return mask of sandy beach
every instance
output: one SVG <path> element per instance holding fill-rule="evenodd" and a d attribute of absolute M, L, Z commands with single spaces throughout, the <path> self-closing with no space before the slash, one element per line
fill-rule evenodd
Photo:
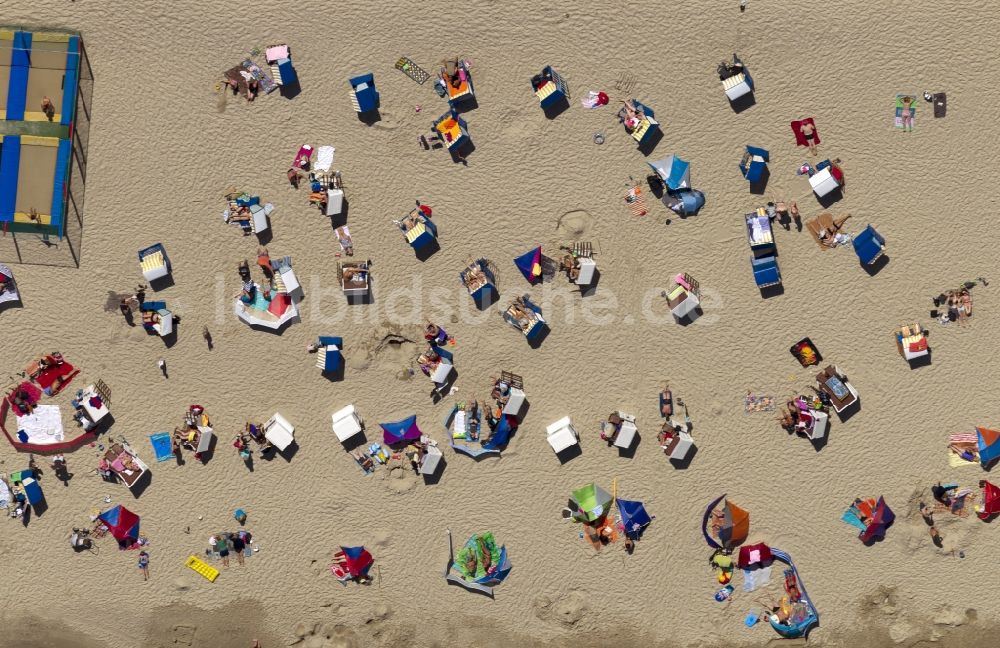
<path fill-rule="evenodd" d="M 24 306 L 0 311 L 2 372 L 11 377 L 39 355 L 58 350 L 81 371 L 70 391 L 102 379 L 112 391 L 113 438 L 124 436 L 151 467 L 152 481 L 139 497 L 96 476 L 98 449 L 86 446 L 66 456 L 73 478 L 65 488 L 39 456 L 48 510 L 25 525 L 6 518 L 0 526 L 0 550 L 9 593 L 0 612 L 0 647 L 227 647 L 298 645 L 313 648 L 380 646 L 788 646 L 765 624 L 742 624 L 760 595 L 781 596 L 778 566 L 767 589 L 720 602 L 700 524 L 707 503 L 724 493 L 751 513 L 750 542 L 766 542 L 791 554 L 821 618 L 809 645 L 987 646 L 1000 619 L 1000 587 L 990 569 L 998 525 L 938 514 L 943 547 L 934 547 L 918 509 L 939 479 L 976 489 L 981 467 L 949 468 L 947 436 L 999 425 L 995 354 L 986 343 L 999 335 L 995 178 L 987 144 L 1000 134 L 992 113 L 999 18 L 991 7 L 953 1 L 876 4 L 854 0 L 810 6 L 752 0 L 741 14 L 738 0 L 627 8 L 607 3 L 524 2 L 243 5 L 237 2 L 12 1 L 0 19 L 12 25 L 74 29 L 82 34 L 95 77 L 80 268 L 13 265 L 9 238 L 0 239 L 0 259 L 15 271 Z M 838 157 L 847 179 L 844 197 L 827 211 L 851 215 L 844 229 L 853 235 L 872 223 L 885 238 L 888 263 L 870 275 L 850 247 L 821 251 L 807 231 L 775 229 L 784 293 L 764 299 L 754 283 L 743 215 L 773 199 L 796 200 L 805 220 L 823 212 L 799 166 Z M 289 255 L 302 286 L 301 319 L 278 335 L 249 328 L 232 314 L 239 261 L 255 258 L 258 243 L 221 218 L 230 185 L 273 203 L 271 258 Z M 828 441 L 821 449 L 781 429 L 773 413 L 744 413 L 746 392 L 784 398 L 809 391 L 819 367 L 802 368 L 787 349 L 807 335 L 860 393 L 861 408 L 844 422 L 832 415 Z M 342 171 L 356 260 L 372 260 L 372 304 L 348 305 L 341 291 L 332 223 L 286 182 L 287 167 L 302 143 L 336 146 L 335 168 Z M 382 437 L 377 423 L 413 415 L 444 452 L 444 469 L 429 484 L 403 469 L 364 475 L 331 432 L 330 414 L 352 402 L 365 420 L 369 442 Z M 455 403 L 488 394 L 501 369 L 521 374 L 530 407 L 506 452 L 477 462 L 450 450 L 442 422 Z M 448 104 L 393 67 L 403 54 L 433 73 L 446 55 L 471 59 L 478 106 L 464 114 L 475 148 L 464 165 L 416 143 Z M 596 552 L 560 513 L 572 491 L 592 481 L 645 504 L 655 518 L 631 556 L 617 543 Z M 114 298 L 142 281 L 136 251 L 161 241 L 172 259 L 173 285 L 151 294 L 181 318 L 173 346 L 124 322 Z M 507 547 L 514 568 L 491 600 L 445 583 L 449 528 L 457 541 L 488 530 Z M 223 73 L 261 46 L 288 42 L 303 91 L 293 99 L 264 94 L 252 103 L 217 90 Z M 680 219 L 650 195 L 647 216 L 633 217 L 623 199 L 630 177 L 645 179 L 650 162 L 674 153 L 691 162 L 691 184 L 707 196 L 700 214 Z M 65 538 L 108 498 L 140 515 L 151 561 L 148 583 L 136 567 L 136 555 L 101 539 L 98 553 L 72 553 Z M 572 241 L 592 241 L 601 277 L 586 297 L 562 277 L 530 287 L 511 260 L 539 244 L 548 257 Z M 211 460 L 155 463 L 147 436 L 176 427 L 194 402 L 205 406 L 219 439 Z M 238 507 L 261 550 L 209 583 L 183 565 L 219 529 L 233 529 Z M 688 407 L 698 451 L 684 470 L 673 467 L 656 444 L 658 394 L 666 382 Z M 264 421 L 278 411 L 294 425 L 298 452 L 246 467 L 230 444 L 248 421 Z M 437 403 L 415 363 L 427 319 L 454 335 L 455 390 Z M 883 495 L 898 517 L 884 540 L 866 548 L 840 516 L 854 498 Z M 441 250 L 420 262 L 393 224 L 419 199 L 433 206 Z M 619 101 L 634 98 L 655 109 L 664 138 L 646 158 L 615 118 Z M 500 303 L 479 313 L 457 276 L 470 259 L 487 256 L 499 269 Z M 715 68 L 737 51 L 756 81 L 756 105 L 736 114 L 725 99 Z M 342 587 L 328 571 L 333 550 L 358 543 L 375 555 L 372 585 Z M 675 322 L 661 295 L 680 271 L 700 281 L 704 314 L 686 327 Z M 498 310 L 523 293 L 541 306 L 552 332 L 534 349 Z M 932 296 L 983 276 L 967 326 L 930 319 Z M 546 64 L 559 70 L 571 88 L 570 109 L 547 120 L 528 83 Z M 381 122 L 365 126 L 351 107 L 347 78 L 372 71 L 381 95 Z M 624 457 L 599 439 L 599 425 L 614 409 L 634 413 L 641 441 Z M 897 354 L 893 331 L 917 320 L 930 332 L 931 364 L 913 369 Z M 344 337 L 344 380 L 325 380 L 304 348 L 322 334 Z M 747 143 L 770 150 L 770 179 L 764 195 L 752 195 L 737 165 Z M 581 455 L 561 464 L 545 441 L 546 426 L 565 415 L 580 432 Z M 822 137 L 818 156 L 796 147 L 789 121 L 812 116 Z M 919 97 L 913 132 L 892 127 L 898 93 Z M 25 469 L 27 456 L 0 442 L 0 473 Z M 935 120 L 924 92 L 948 92 L 948 117 Z M 591 89 L 609 93 L 612 105 L 585 111 L 579 101 Z M 622 74 L 632 75 L 633 90 L 615 89 Z"/>

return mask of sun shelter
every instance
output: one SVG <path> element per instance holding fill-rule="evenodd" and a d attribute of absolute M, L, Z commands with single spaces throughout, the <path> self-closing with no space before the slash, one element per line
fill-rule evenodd
<path fill-rule="evenodd" d="M 479 309 L 483 309 L 492 304 L 495 299 L 499 297 L 499 292 L 497 288 L 497 280 L 492 265 L 486 258 L 480 258 L 470 263 L 467 268 L 460 272 L 460 278 Z"/>
<path fill-rule="evenodd" d="M 418 251 L 425 248 L 437 239 L 437 227 L 431 219 L 432 209 L 429 205 L 418 204 L 409 214 L 400 221 L 394 221 L 402 232 L 406 241 L 414 250 Z"/>
<path fill-rule="evenodd" d="M 150 301 L 141 303 L 140 308 L 144 330 L 148 333 L 166 337 L 173 333 L 173 315 L 166 307 L 166 302 L 160 301 Z"/>
<path fill-rule="evenodd" d="M 539 283 L 542 279 L 542 248 L 539 246 L 514 259 L 514 264 L 529 283 L 533 285 Z"/>
<path fill-rule="evenodd" d="M 782 608 L 786 619 L 783 623 L 776 614 L 769 614 L 768 619 L 771 626 L 781 637 L 792 639 L 807 636 L 811 630 L 819 625 L 819 616 L 818 612 L 808 595 L 801 577 L 789 555 L 776 547 L 771 547 L 770 552 L 774 560 L 780 561 L 788 566 L 784 571 L 784 587 L 786 594 L 782 602 Z"/>
<path fill-rule="evenodd" d="M 119 543 L 129 545 L 138 541 L 140 526 L 140 517 L 123 506 L 116 505 L 110 509 L 99 514 L 98 518 L 108 529 L 111 534 Z"/>
<path fill-rule="evenodd" d="M 318 340 L 317 358 L 316 365 L 324 374 L 336 372 L 342 368 L 343 364 L 343 357 L 342 352 L 343 342 L 341 337 L 324 336 L 320 336 Z"/>
<path fill-rule="evenodd" d="M 988 520 L 1000 513 L 1000 488 L 987 480 L 982 480 L 980 484 L 983 490 L 982 504 L 975 505 L 974 509 L 980 519 Z"/>
<path fill-rule="evenodd" d="M 489 447 L 485 447 L 487 438 L 492 439 L 483 433 L 482 424 L 482 413 L 477 404 L 470 406 L 456 403 L 443 421 L 444 428 L 449 434 L 449 445 L 456 451 L 472 457 L 476 457 L 493 454 L 500 455 L 499 444 Z"/>
<path fill-rule="evenodd" d="M 419 440 L 423 434 L 417 425 L 416 418 L 416 414 L 399 421 L 379 424 L 383 431 L 383 441 L 388 445 L 395 445 L 415 440 Z"/>
<path fill-rule="evenodd" d="M 918 323 L 900 327 L 895 334 L 898 352 L 908 361 L 913 361 L 922 357 L 929 356 L 930 352 L 926 333 Z"/>
<path fill-rule="evenodd" d="M 275 413 L 263 426 L 264 437 L 279 451 L 285 451 L 294 441 L 294 427 L 279 413 Z"/>
<path fill-rule="evenodd" d="M 363 432 L 363 421 L 359 416 L 354 405 L 350 404 L 332 414 L 332 429 L 338 440 L 344 443 L 353 437 Z"/>
<path fill-rule="evenodd" d="M 374 82 L 374 75 L 370 73 L 349 79 L 349 83 L 351 87 L 350 96 L 353 108 L 360 115 L 373 112 L 378 109 L 380 101 L 380 97 Z"/>
<path fill-rule="evenodd" d="M 446 147 L 450 150 L 458 150 L 465 146 L 470 140 L 468 129 L 468 125 L 465 120 L 460 117 L 457 112 L 453 110 L 446 113 L 436 120 L 432 124 L 434 130 L 445 143 Z"/>
<path fill-rule="evenodd" d="M 733 64 L 724 63 L 719 66 L 718 70 L 725 94 L 730 102 L 734 102 L 744 96 L 752 94 L 754 87 L 754 82 L 748 71 L 739 58 L 734 53 L 733 58 Z"/>
<path fill-rule="evenodd" d="M 568 415 L 547 426 L 546 435 L 547 441 L 557 455 L 558 454 L 579 443 L 579 435 L 575 429 Z"/>
<path fill-rule="evenodd" d="M 20 301 L 20 296 L 16 284 L 13 273 L 7 265 L 0 264 L 0 304 L 18 302 Z"/>
<path fill-rule="evenodd" d="M 370 287 L 370 271 L 369 262 L 352 262 L 348 263 L 338 263 L 338 270 L 341 277 L 342 290 L 348 298 L 355 298 L 364 297 L 368 295 Z"/>
<path fill-rule="evenodd" d="M 691 189 L 685 189 L 672 192 L 665 192 L 661 199 L 664 204 L 675 213 L 681 216 L 695 215 L 705 205 L 705 198 L 704 193 L 699 190 Z"/>
<path fill-rule="evenodd" d="M 568 100 L 569 96 L 568 86 L 562 76 L 550 66 L 545 66 L 541 73 L 532 77 L 531 82 L 532 89 L 539 101 L 542 108 L 546 109 Z"/>
<path fill-rule="evenodd" d="M 529 341 L 537 339 L 546 325 L 545 321 L 541 314 L 540 308 L 532 303 L 525 295 L 515 299 L 505 311 L 503 317 L 512 326 L 520 330 Z"/>
<path fill-rule="evenodd" d="M 711 548 L 731 550 L 745 542 L 749 533 L 750 517 L 748 512 L 728 500 L 725 494 L 712 502 L 705 511 L 702 529 L 705 538 Z"/>
<path fill-rule="evenodd" d="M 815 171 L 809 178 L 810 185 L 817 197 L 821 198 L 826 196 L 838 189 L 843 185 L 844 179 L 843 173 L 839 166 L 832 163 L 829 159 L 817 164 Z"/>
<path fill-rule="evenodd" d="M 500 584 L 507 576 L 512 569 L 505 546 L 498 545 L 492 532 L 479 533 L 471 536 L 455 556 L 453 550 L 450 530 L 449 533 L 449 563 L 446 572 L 446 580 L 471 590 L 481 592 L 492 596 L 494 587 Z"/>
<path fill-rule="evenodd" d="M 151 246 L 139 251 L 138 256 L 143 276 L 146 280 L 151 282 L 165 277 L 170 274 L 172 269 L 169 258 L 162 244 L 163 243 L 156 243 Z"/>
<path fill-rule="evenodd" d="M 634 99 L 620 109 L 618 116 L 626 131 L 637 143 L 640 148 L 648 144 L 660 129 L 660 125 L 654 116 L 654 110 Z"/>
<path fill-rule="evenodd" d="M 648 525 L 651 524 L 653 518 L 647 512 L 642 502 L 636 501 L 625 500 L 618 498 L 617 503 L 618 509 L 625 535 L 633 540 L 638 540 L 641 536 Z"/>
<path fill-rule="evenodd" d="M 765 149 L 747 145 L 739 165 L 741 171 L 743 175 L 751 184 L 760 182 L 764 178 L 767 171 L 767 164 L 769 160 L 769 152 Z"/>
<path fill-rule="evenodd" d="M 845 375 L 840 372 L 838 367 L 834 365 L 829 365 L 816 376 L 819 390 L 829 396 L 835 411 L 839 413 L 851 406 L 859 397 L 857 390 L 848 381 Z"/>
<path fill-rule="evenodd" d="M 298 290 L 299 285 L 293 274 L 287 272 L 283 274 L 279 269 L 271 273 L 268 286 L 246 280 L 249 274 L 245 274 L 242 293 L 234 298 L 233 305 L 234 313 L 240 320 L 252 327 L 261 327 L 278 331 L 298 317 L 297 306 L 283 277 L 287 277 Z"/>
<path fill-rule="evenodd" d="M 871 265 L 880 258 L 884 254 L 885 246 L 885 239 L 869 224 L 864 230 L 852 239 L 852 245 L 860 261 L 864 265 Z"/>
<path fill-rule="evenodd" d="M 334 554 L 335 562 L 331 567 L 331 572 L 341 583 L 345 584 L 351 580 L 361 581 L 367 578 L 370 569 L 374 562 L 372 555 L 362 546 L 348 547 L 340 545 L 340 551 Z"/>
<path fill-rule="evenodd" d="M 981 465 L 987 467 L 994 463 L 1000 456 L 1000 432 L 982 427 L 977 427 L 977 449 Z"/>
<path fill-rule="evenodd" d="M 453 109 L 474 99 L 474 90 L 470 68 L 470 63 L 467 59 L 455 59 L 445 60 L 437 82 L 438 87 L 442 87 L 449 103 Z"/>
<path fill-rule="evenodd" d="M 648 162 L 649 165 L 660 179 L 668 191 L 676 191 L 684 189 L 690 189 L 690 174 L 689 163 L 674 155 L 671 155 L 666 158 L 655 162 Z"/>
<path fill-rule="evenodd" d="M 674 277 L 675 285 L 667 295 L 668 306 L 676 319 L 682 320 L 691 316 L 700 307 L 700 284 L 687 273 L 680 273 Z"/>

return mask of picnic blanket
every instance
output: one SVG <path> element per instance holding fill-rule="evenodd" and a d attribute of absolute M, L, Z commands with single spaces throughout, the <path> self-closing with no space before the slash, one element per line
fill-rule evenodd
<path fill-rule="evenodd" d="M 401 71 L 414 81 L 421 85 L 427 81 L 431 75 L 416 64 L 415 64 L 409 57 L 400 57 L 394 66 Z"/>
<path fill-rule="evenodd" d="M 901 129 L 904 127 L 903 122 L 904 107 L 903 100 L 906 96 L 911 98 L 909 113 L 911 130 L 915 125 L 915 121 L 916 95 L 910 94 L 897 94 L 895 101 L 895 113 L 894 124 L 895 128 Z"/>
<path fill-rule="evenodd" d="M 775 408 L 774 396 L 755 394 L 749 391 L 745 397 L 744 408 L 745 413 L 766 412 L 772 412 Z"/>
<path fill-rule="evenodd" d="M 792 129 L 798 146 L 817 146 L 822 142 L 817 129 L 812 132 L 814 136 L 811 143 L 800 130 L 801 126 L 805 124 L 809 124 L 815 129 L 815 125 L 813 117 L 800 120 L 795 120 L 790 123 Z"/>
<path fill-rule="evenodd" d="M 18 419 L 18 433 L 23 432 L 27 437 L 27 443 L 40 444 L 50 444 L 64 441 L 64 431 L 59 407 L 55 405 L 41 405 L 34 408 L 32 413 Z"/>
<path fill-rule="evenodd" d="M 332 166 L 335 152 L 335 147 L 329 146 L 320 146 L 317 150 L 317 157 L 315 167 L 317 171 L 328 172 Z"/>
<path fill-rule="evenodd" d="M 265 93 L 269 93 L 275 90 L 278 86 L 271 77 L 266 74 L 255 62 L 250 59 L 245 59 L 240 66 L 258 80 L 260 87 Z"/>

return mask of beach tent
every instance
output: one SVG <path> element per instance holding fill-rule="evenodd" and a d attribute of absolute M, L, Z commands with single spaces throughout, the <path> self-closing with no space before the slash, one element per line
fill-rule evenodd
<path fill-rule="evenodd" d="M 650 107 L 643 104 L 633 98 L 632 103 L 636 110 L 640 112 L 643 117 L 633 126 L 630 132 L 628 124 L 625 129 L 637 143 L 640 148 L 646 145 L 653 140 L 655 134 L 660 130 L 660 126 L 654 117 L 654 112 Z M 619 114 L 619 119 L 626 125 L 625 113 L 625 108 Z"/>
<path fill-rule="evenodd" d="M 362 114 L 369 113 L 375 111 L 379 106 L 380 97 L 375 87 L 373 74 L 370 73 L 349 79 L 351 90 L 351 99 L 352 105 L 357 113 Z"/>
<path fill-rule="evenodd" d="M 512 568 L 504 545 L 498 546 L 493 533 L 488 532 L 472 535 L 455 556 L 453 550 L 450 530 L 449 533 L 449 564 L 446 573 L 446 580 L 471 590 L 483 592 L 488 595 L 492 595 L 494 587 L 502 582 L 507 576 Z"/>
<path fill-rule="evenodd" d="M 866 543 L 876 539 L 884 538 L 886 532 L 889 526 L 894 522 L 895 516 L 880 495 L 873 510 L 873 514 L 864 531 L 859 536 L 862 542 Z"/>
<path fill-rule="evenodd" d="M 358 579 L 366 577 L 370 568 L 374 562 L 372 555 L 362 546 L 350 547 L 341 546 L 338 554 L 342 554 L 342 558 L 343 562 L 335 564 L 330 568 L 337 579 L 343 582 L 354 579 Z"/>
<path fill-rule="evenodd" d="M 761 181 L 767 171 L 767 164 L 769 160 L 769 152 L 765 149 L 747 145 L 744 153 L 739 165 L 743 176 L 751 183 L 756 183 Z"/>
<path fill-rule="evenodd" d="M 705 198 L 704 193 L 699 190 L 691 189 L 687 189 L 670 192 L 665 192 L 662 198 L 662 202 L 670 209 L 677 214 L 681 216 L 693 215 L 697 213 L 705 203 Z"/>
<path fill-rule="evenodd" d="M 725 94 L 731 103 L 735 102 L 739 98 L 752 93 L 754 89 L 754 82 L 748 71 L 735 53 L 733 57 L 734 65 L 723 64 L 719 68 L 719 70 Z"/>
<path fill-rule="evenodd" d="M 416 414 L 404 419 L 396 422 L 382 423 L 379 424 L 383 431 L 383 437 L 384 443 L 391 445 L 398 444 L 407 441 L 421 439 L 422 433 L 416 422 Z"/>
<path fill-rule="evenodd" d="M 609 512 L 614 499 L 612 495 L 592 482 L 584 487 L 573 491 L 571 499 L 572 507 L 572 518 L 577 521 L 584 522 L 591 522 L 606 516 Z"/>
<path fill-rule="evenodd" d="M 980 482 L 983 489 L 983 499 L 982 504 L 975 505 L 975 510 L 978 516 L 985 521 L 1000 513 L 1000 488 L 988 481 L 984 480 Z"/>
<path fill-rule="evenodd" d="M 400 227 L 408 244 L 415 250 L 419 250 L 435 241 L 437 237 L 437 229 L 435 223 L 429 218 L 430 211 L 430 207 L 424 205 L 414 211 L 418 221 L 416 225 L 408 229 L 402 223 Z"/>
<path fill-rule="evenodd" d="M 671 155 L 666 158 L 655 162 L 649 162 L 648 164 L 662 181 L 669 191 L 677 191 L 683 189 L 690 189 L 690 174 L 689 163 L 674 155 Z"/>
<path fill-rule="evenodd" d="M 844 182 L 844 176 L 842 170 L 828 159 L 816 164 L 815 171 L 809 178 L 810 185 L 816 195 L 821 198 L 829 194 L 842 186 Z"/>
<path fill-rule="evenodd" d="M 449 105 L 454 108 L 463 103 L 474 99 L 474 90 L 469 61 L 462 59 L 446 60 L 437 84 L 444 84 Z"/>
<path fill-rule="evenodd" d="M 646 511 L 642 502 L 619 499 L 617 499 L 617 504 L 621 520 L 625 535 L 634 540 L 638 540 L 641 536 L 645 529 L 653 520 Z"/>
<path fill-rule="evenodd" d="M 703 522 L 703 534 L 709 545 L 713 548 L 731 550 L 745 542 L 749 533 L 749 512 L 728 501 L 725 494 L 712 502 L 705 511 Z M 712 533 L 709 529 L 709 522 L 714 516 L 719 522 L 713 525 Z"/>
<path fill-rule="evenodd" d="M 514 259 L 514 264 L 530 284 L 534 285 L 541 281 L 542 277 L 542 268 L 541 264 L 542 254 L 542 248 L 539 246 L 519 256 Z"/>
<path fill-rule="evenodd" d="M 983 467 L 987 467 L 994 462 L 1000 457 L 1000 432 L 982 427 L 977 427 L 977 448 L 980 460 Z"/>
<path fill-rule="evenodd" d="M 852 239 L 852 245 L 861 263 L 865 265 L 870 265 L 884 254 L 885 246 L 885 239 L 869 224 L 864 230 Z"/>
<path fill-rule="evenodd" d="M 343 365 L 343 356 L 341 351 L 343 344 L 342 337 L 324 336 L 320 336 L 318 340 L 317 360 L 316 365 L 324 374 L 338 371 Z"/>
<path fill-rule="evenodd" d="M 99 518 L 104 525 L 108 528 L 113 537 L 121 543 L 129 543 L 137 541 L 139 536 L 140 521 L 140 517 L 119 504 L 106 511 L 100 513 Z"/>
<path fill-rule="evenodd" d="M 540 74 L 534 76 L 531 80 L 531 86 L 543 109 L 551 107 L 568 100 L 569 94 L 567 85 L 563 77 L 550 66 L 545 66 Z"/>
<path fill-rule="evenodd" d="M 774 255 L 776 250 L 770 218 L 765 208 L 758 208 L 754 213 L 745 213 L 745 220 L 749 245 L 755 257 Z"/>

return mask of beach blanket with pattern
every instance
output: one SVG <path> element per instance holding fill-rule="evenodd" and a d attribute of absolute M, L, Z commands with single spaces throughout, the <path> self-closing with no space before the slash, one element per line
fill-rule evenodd
<path fill-rule="evenodd" d="M 473 536 L 457 553 L 455 559 L 455 565 L 466 580 L 474 580 L 482 578 L 496 568 L 500 557 L 500 551 L 492 533 L 484 533 Z"/>
<path fill-rule="evenodd" d="M 775 407 L 774 397 L 769 395 L 755 394 L 751 392 L 745 396 L 744 409 L 745 413 L 764 412 L 770 412 L 774 411 Z"/>

